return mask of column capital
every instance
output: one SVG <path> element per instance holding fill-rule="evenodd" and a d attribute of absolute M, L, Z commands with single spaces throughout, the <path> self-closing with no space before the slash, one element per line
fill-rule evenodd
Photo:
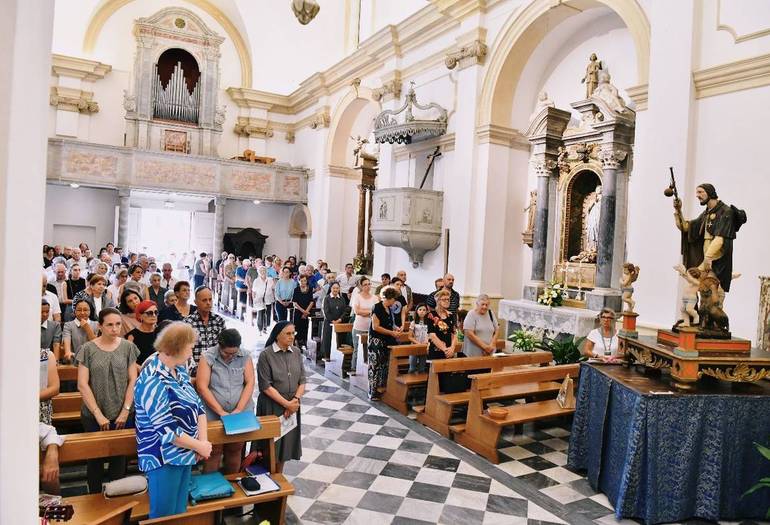
<path fill-rule="evenodd" d="M 131 193 L 131 192 L 130 188 L 118 188 L 118 194 L 119 198 L 129 198 Z"/>
<path fill-rule="evenodd" d="M 554 170 L 557 168 L 557 160 L 545 157 L 536 157 L 532 158 L 530 162 L 535 172 L 538 177 L 547 177 L 553 175 Z"/>
<path fill-rule="evenodd" d="M 221 206 L 223 207 L 226 206 L 227 202 L 227 198 L 223 196 L 216 196 L 214 197 L 215 205 L 217 208 Z"/>
<path fill-rule="evenodd" d="M 629 153 L 625 150 L 616 148 L 611 145 L 605 145 L 600 152 L 599 156 L 603 169 L 618 169 L 620 165 L 626 158 Z"/>

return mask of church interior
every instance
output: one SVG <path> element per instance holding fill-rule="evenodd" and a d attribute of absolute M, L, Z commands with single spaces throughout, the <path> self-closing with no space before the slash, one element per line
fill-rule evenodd
<path fill-rule="evenodd" d="M 770 181 L 760 163 L 770 90 L 770 2 L 755 0 L 4 0 L 0 27 L 0 375 L 0 523 L 141 524 L 557 524 L 760 523 L 770 519 L 770 208 Z M 41 353 L 32 352 L 36 327 L 41 324 Z"/>

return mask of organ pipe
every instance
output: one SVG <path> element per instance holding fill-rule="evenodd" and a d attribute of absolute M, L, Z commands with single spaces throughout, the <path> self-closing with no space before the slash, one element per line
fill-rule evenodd
<path fill-rule="evenodd" d="M 155 81 L 153 85 L 153 117 L 161 119 L 197 123 L 199 115 L 200 95 L 200 79 L 196 83 L 191 94 L 188 90 L 181 62 L 177 62 L 167 85 L 163 87 L 156 64 L 155 69 Z"/>

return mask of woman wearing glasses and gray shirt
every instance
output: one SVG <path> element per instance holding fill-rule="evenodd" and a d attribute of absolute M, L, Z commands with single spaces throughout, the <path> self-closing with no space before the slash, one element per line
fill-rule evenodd
<path fill-rule="evenodd" d="M 469 311 L 463 323 L 464 336 L 463 349 L 462 351 L 467 357 L 491 355 L 496 351 L 495 342 L 497 337 L 498 327 L 497 319 L 489 308 L 489 297 L 485 294 L 481 294 L 476 300 L 476 306 L 474 310 Z"/>

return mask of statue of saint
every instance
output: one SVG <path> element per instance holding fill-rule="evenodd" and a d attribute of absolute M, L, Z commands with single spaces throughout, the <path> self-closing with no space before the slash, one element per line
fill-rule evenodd
<path fill-rule="evenodd" d="M 696 187 L 696 197 L 705 209 L 696 219 L 684 220 L 681 211 L 682 202 L 678 198 L 674 198 L 675 218 L 675 225 L 682 233 L 682 247 L 683 263 L 685 268 L 696 268 L 707 273 L 712 271 L 718 280 L 721 288 L 725 292 L 729 292 L 732 278 L 732 254 L 733 242 L 739 229 L 747 220 L 746 212 L 720 201 L 713 185 L 705 183 Z"/>
<path fill-rule="evenodd" d="M 356 142 L 355 148 L 353 149 L 354 161 L 354 168 L 364 164 L 364 167 L 370 167 L 377 164 L 378 158 L 377 154 L 368 152 L 366 148 L 366 144 L 369 144 L 369 140 L 360 136 L 350 138 Z"/>
<path fill-rule="evenodd" d="M 602 185 L 597 185 L 595 192 L 595 199 L 588 210 L 585 218 L 586 232 L 586 245 L 583 249 L 587 252 L 598 252 L 598 242 L 601 204 L 602 192 Z"/>
<path fill-rule="evenodd" d="M 528 213 L 527 226 L 524 233 L 534 233 L 535 219 L 536 215 L 537 197 L 537 190 L 530 191 L 529 203 L 528 207 L 523 210 Z"/>
<path fill-rule="evenodd" d="M 595 89 L 592 95 L 592 98 L 598 98 L 604 101 L 611 110 L 617 113 L 624 113 L 627 108 L 624 101 L 621 96 L 620 96 L 616 87 L 610 83 L 610 76 L 608 72 L 604 70 L 600 70 L 598 73 L 598 85 Z"/>
<path fill-rule="evenodd" d="M 586 99 L 590 98 L 598 84 L 598 73 L 601 68 L 601 63 L 598 59 L 595 53 L 592 53 L 589 60 L 589 64 L 587 65 L 585 77 L 580 82 L 586 84 Z"/>

